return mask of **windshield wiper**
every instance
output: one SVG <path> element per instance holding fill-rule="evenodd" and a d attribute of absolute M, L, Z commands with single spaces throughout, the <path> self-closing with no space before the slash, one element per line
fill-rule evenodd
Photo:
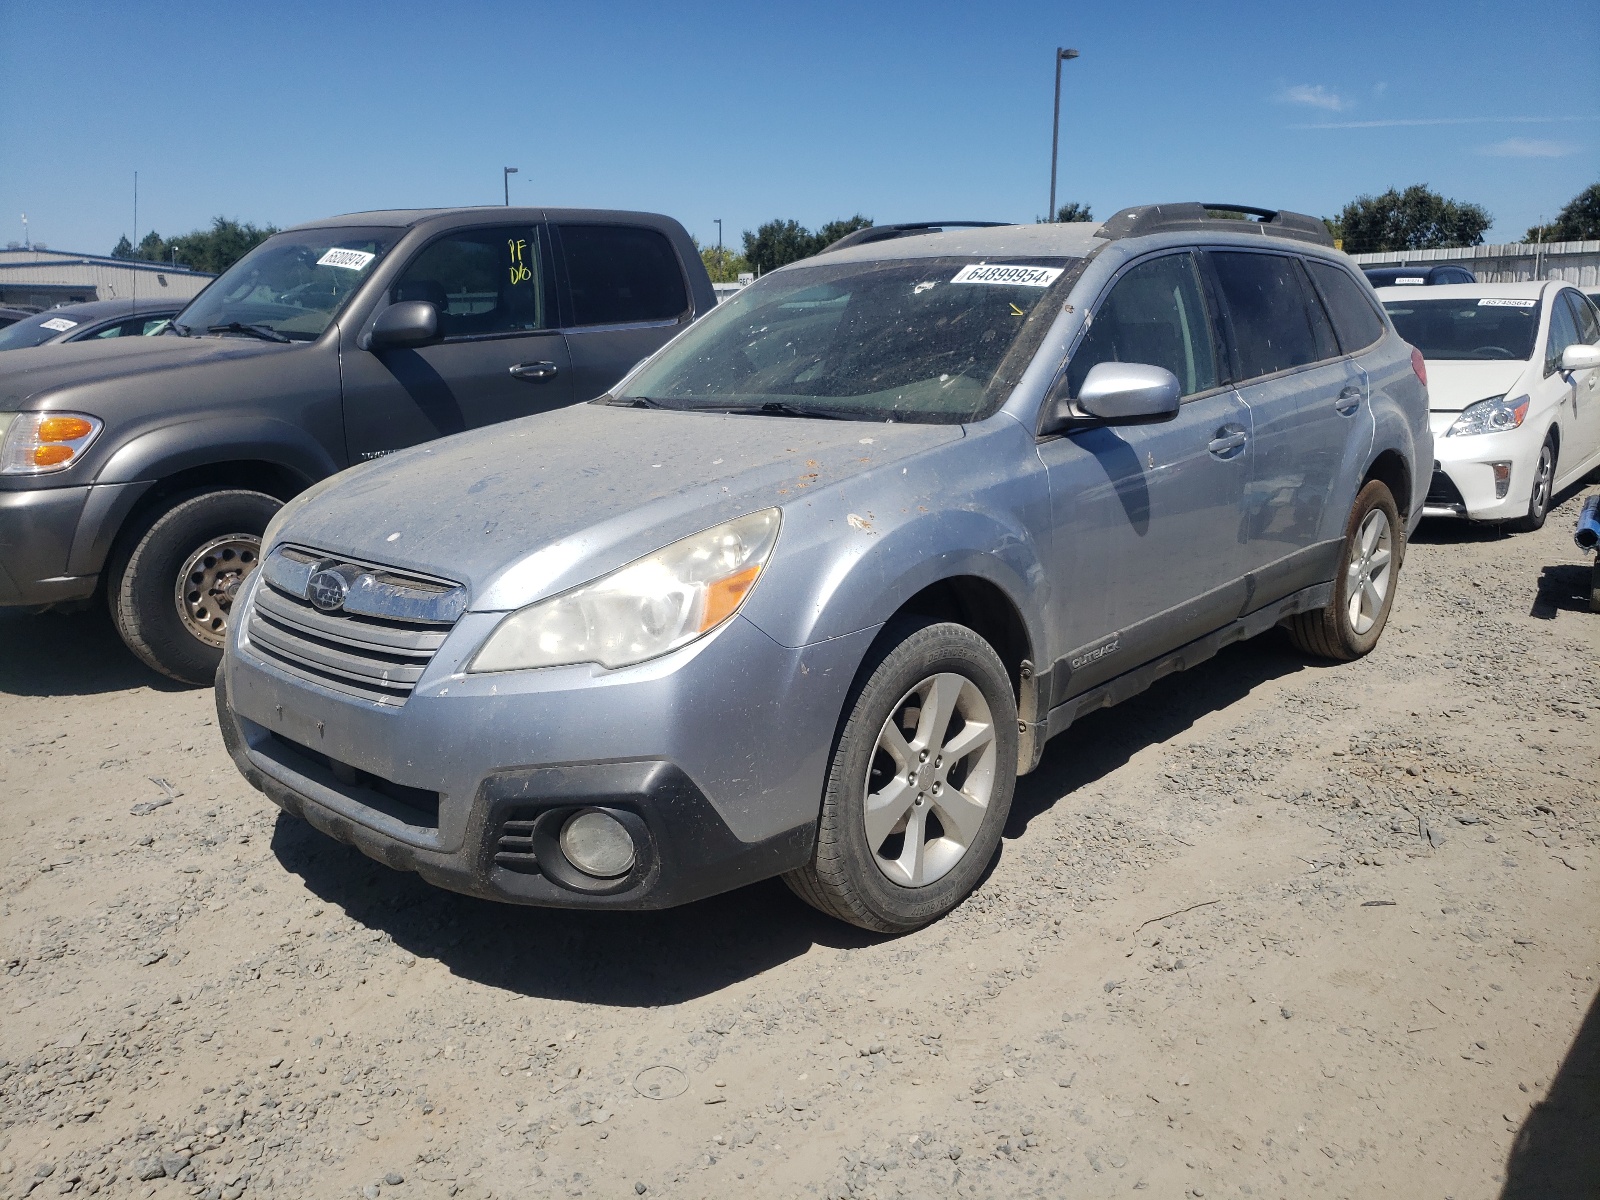
<path fill-rule="evenodd" d="M 765 415 L 814 419 L 851 420 L 856 418 L 833 410 L 812 408 L 779 401 L 770 401 L 757 405 L 723 407 L 717 406 L 712 410 L 739 415 Z"/>
<path fill-rule="evenodd" d="M 271 327 L 260 324 L 247 324 L 236 321 L 207 327 L 207 333 L 245 333 L 271 342 L 288 343 L 291 339 Z"/>
<path fill-rule="evenodd" d="M 183 337 L 188 337 L 192 335 L 189 327 L 174 320 L 168 322 L 167 329 L 174 332 Z"/>
<path fill-rule="evenodd" d="M 627 397 L 611 396 L 601 402 L 609 406 L 638 408 L 643 409 L 676 409 L 680 406 L 668 404 L 663 401 L 643 396 L 631 396 Z"/>

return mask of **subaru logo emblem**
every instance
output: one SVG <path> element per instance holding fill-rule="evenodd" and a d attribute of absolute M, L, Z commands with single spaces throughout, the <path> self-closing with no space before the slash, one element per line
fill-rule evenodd
<path fill-rule="evenodd" d="M 323 612 L 332 612 L 341 608 L 350 591 L 350 583 L 343 573 L 335 569 L 323 569 L 312 575 L 307 586 L 307 598 L 314 607 Z"/>

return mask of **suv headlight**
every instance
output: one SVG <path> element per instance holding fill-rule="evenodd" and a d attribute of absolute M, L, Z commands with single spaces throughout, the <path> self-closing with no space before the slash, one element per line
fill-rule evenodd
<path fill-rule="evenodd" d="M 1467 436 L 1511 430 L 1521 426 L 1528 412 L 1530 405 L 1530 397 L 1525 395 L 1509 401 L 1502 395 L 1489 398 L 1471 405 L 1464 409 L 1446 432 L 1446 436 Z"/>
<path fill-rule="evenodd" d="M 66 470 L 93 441 L 103 427 L 103 421 L 85 414 L 62 412 L 0 413 L 0 475 L 38 475 Z"/>
<path fill-rule="evenodd" d="M 774 546 L 780 523 L 779 509 L 774 508 L 746 515 L 683 539 L 585 585 L 512 613 L 497 626 L 468 668 L 473 672 L 489 672 L 594 662 L 606 668 L 620 668 L 654 658 L 696 640 L 734 616 L 751 591 Z"/>

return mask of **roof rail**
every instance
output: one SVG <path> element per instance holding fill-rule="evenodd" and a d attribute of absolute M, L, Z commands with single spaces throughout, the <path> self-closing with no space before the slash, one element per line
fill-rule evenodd
<path fill-rule="evenodd" d="M 906 223 L 869 226 L 847 234 L 826 246 L 818 253 L 825 253 L 853 246 L 903 237 L 935 232 L 953 228 L 974 228 L 997 227 L 1011 223 L 1004 222 L 975 221 L 937 221 L 933 222 Z"/>
<path fill-rule="evenodd" d="M 1139 206 L 1123 209 L 1104 222 L 1098 236 L 1113 240 L 1170 231 L 1254 233 L 1309 242 L 1330 247 L 1334 244 L 1326 225 L 1320 218 L 1283 210 L 1273 210 L 1233 204 L 1185 202 L 1179 203 Z M 1211 216 L 1213 211 L 1236 212 L 1256 219 L 1236 220 Z"/>

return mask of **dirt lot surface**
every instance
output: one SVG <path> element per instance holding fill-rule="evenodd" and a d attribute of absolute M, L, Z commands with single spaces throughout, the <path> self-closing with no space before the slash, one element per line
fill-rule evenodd
<path fill-rule="evenodd" d="M 1395 617 L 1375 654 L 1351 666 L 1308 665 L 1275 633 L 1092 717 L 1053 743 L 1041 770 L 1022 782 L 1001 857 L 975 896 L 951 918 L 912 936 L 878 940 L 815 915 L 774 882 L 666 914 L 604 915 L 504 908 L 431 890 L 283 817 L 238 777 L 221 747 L 207 693 L 170 689 L 134 663 L 98 615 L 0 618 L 0 1196 L 516 1197 L 967 1196 L 1575 1197 L 1600 1195 L 1600 891 L 1600 801 L 1593 740 L 1600 729 L 1600 616 L 1582 610 L 1588 570 L 1569 540 L 1578 503 L 1570 496 L 1541 533 L 1511 538 L 1449 525 L 1425 528 L 1404 567 Z"/>

